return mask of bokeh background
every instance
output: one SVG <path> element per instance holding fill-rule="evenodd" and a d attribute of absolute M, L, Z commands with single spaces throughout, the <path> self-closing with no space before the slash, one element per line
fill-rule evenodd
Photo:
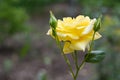
<path fill-rule="evenodd" d="M 104 50 L 106 54 L 106 55 L 105 59 L 101 62 L 96 64 L 89 64 L 87 63 L 84 68 L 80 71 L 79 75 L 78 80 L 120 80 L 120 0 L 0 0 L 0 80 L 72 80 L 71 76 L 69 74 L 68 69 L 64 60 L 60 53 L 60 52 L 56 45 L 54 40 L 50 37 L 46 35 L 47 32 L 49 28 L 49 11 L 52 10 L 56 17 L 60 19 L 62 19 L 62 17 L 70 16 L 75 17 L 78 15 L 82 14 L 88 16 L 92 18 L 97 17 L 101 14 L 103 15 L 102 22 L 102 26 L 100 32 L 101 33 L 103 37 L 95 42 L 95 47 L 93 47 L 97 50 Z M 80 53 L 79 52 L 79 56 L 80 62 L 83 57 L 84 54 Z"/>

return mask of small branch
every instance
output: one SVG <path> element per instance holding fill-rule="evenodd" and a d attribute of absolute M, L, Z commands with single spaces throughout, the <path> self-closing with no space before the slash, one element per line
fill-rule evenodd
<path fill-rule="evenodd" d="M 60 48 L 60 52 L 61 51 L 65 61 L 66 61 L 67 64 L 69 68 L 73 78 L 74 78 L 74 73 L 72 69 L 72 67 L 69 60 L 65 54 L 64 53 L 61 45 L 57 35 L 56 36 L 56 42 L 59 48 Z"/>

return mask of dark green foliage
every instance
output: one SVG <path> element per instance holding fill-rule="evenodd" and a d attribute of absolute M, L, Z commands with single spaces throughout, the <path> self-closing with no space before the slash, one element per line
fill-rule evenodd
<path fill-rule="evenodd" d="M 6 38 L 11 36 L 19 32 L 23 32 L 26 28 L 26 27 L 25 23 L 28 16 L 27 15 L 24 9 L 19 7 L 14 6 L 14 2 L 15 3 L 19 0 L 11 0 L 13 1 L 9 0 L 1 0 L 0 3 L 0 41 L 2 41 Z"/>
<path fill-rule="evenodd" d="M 22 49 L 21 50 L 20 55 L 19 53 L 20 58 L 22 58 L 26 57 L 26 56 L 30 49 L 30 44 L 28 40 L 27 40 Z M 27 41 L 28 41 L 28 42 L 27 43 Z"/>
<path fill-rule="evenodd" d="M 44 7 L 48 6 L 52 4 L 65 1 L 66 0 L 20 0 L 19 6 L 24 7 L 27 11 L 31 13 L 43 11 Z"/>
<path fill-rule="evenodd" d="M 80 5 L 82 9 L 81 12 L 84 14 L 97 17 L 101 14 L 108 14 L 108 13 L 113 15 L 117 15 L 116 14 L 120 16 L 119 12 L 120 14 L 120 10 L 117 9 L 120 8 L 120 0 L 77 0 L 78 4 Z"/>
<path fill-rule="evenodd" d="M 86 60 L 85 61 L 89 63 L 97 63 L 103 60 L 105 56 L 105 53 L 102 51 L 91 51 L 91 52 L 86 54 L 85 56 Z"/>

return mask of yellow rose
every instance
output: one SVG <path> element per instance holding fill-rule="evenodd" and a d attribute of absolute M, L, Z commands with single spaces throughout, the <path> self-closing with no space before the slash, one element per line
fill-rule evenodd
<path fill-rule="evenodd" d="M 65 54 L 70 53 L 75 51 L 73 50 L 81 50 L 85 51 L 86 47 L 87 49 L 89 45 L 89 43 L 91 40 L 93 36 L 94 32 L 93 28 L 94 26 L 95 21 L 96 23 L 96 19 L 91 19 L 87 16 L 80 15 L 75 18 L 67 17 L 63 18 L 63 20 L 60 20 L 58 19 L 56 30 L 57 35 L 59 40 L 62 41 L 64 41 L 64 46 L 63 50 Z M 94 40 L 99 38 L 102 36 L 97 32 L 96 31 Z M 51 35 L 52 37 L 52 29 L 49 29 L 47 35 Z"/>

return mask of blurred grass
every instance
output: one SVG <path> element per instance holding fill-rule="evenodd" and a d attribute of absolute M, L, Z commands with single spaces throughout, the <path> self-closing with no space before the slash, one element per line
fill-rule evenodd
<path fill-rule="evenodd" d="M 19 32 L 24 32 L 26 28 L 27 24 L 26 26 L 25 21 L 26 21 L 28 16 L 23 8 L 19 7 L 16 7 L 11 4 L 15 1 L 14 0 L 8 1 L 10 0 L 1 0 L 0 5 L 0 43 L 2 44 L 5 39 Z"/>

